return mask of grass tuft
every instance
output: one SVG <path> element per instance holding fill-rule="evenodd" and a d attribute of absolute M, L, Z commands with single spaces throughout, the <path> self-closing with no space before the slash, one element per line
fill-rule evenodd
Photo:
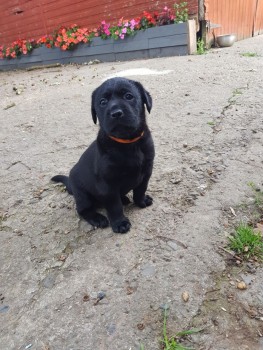
<path fill-rule="evenodd" d="M 229 248 L 235 251 L 239 255 L 246 260 L 254 257 L 262 261 L 263 259 L 263 242 L 261 234 L 254 231 L 253 227 L 246 224 L 241 224 L 234 230 L 236 231 L 234 235 L 229 237 L 230 242 L 229 243 Z"/>
<path fill-rule="evenodd" d="M 163 338 L 161 342 L 163 346 L 163 350 L 193 350 L 193 348 L 186 347 L 179 343 L 177 339 L 179 339 L 185 336 L 193 334 L 202 331 L 201 329 L 192 329 L 176 333 L 175 337 L 168 338 L 167 333 L 167 319 L 168 313 L 166 308 L 164 311 L 163 331 Z"/>

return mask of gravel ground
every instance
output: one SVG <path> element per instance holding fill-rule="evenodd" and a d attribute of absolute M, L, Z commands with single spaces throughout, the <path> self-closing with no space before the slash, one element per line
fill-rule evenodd
<path fill-rule="evenodd" d="M 233 350 L 239 349 L 258 350 L 263 348 L 263 310 L 262 269 L 258 266 L 230 266 L 227 260 L 227 254 L 222 250 L 232 229 L 233 216 L 246 221 L 248 213 L 239 209 L 241 204 L 251 200 L 252 192 L 247 182 L 252 182 L 262 189 L 263 151 L 263 35 L 236 43 L 230 48 L 212 50 L 205 55 L 76 66 L 67 66 L 27 71 L 0 72 L 1 150 L 1 179 L 0 292 L 0 348 L 4 350 L 36 349 L 43 350 L 139 350 L 142 343 L 145 350 L 161 350 L 163 307 L 169 306 L 167 326 L 168 335 L 193 327 L 199 327 L 204 330 L 184 341 L 196 349 Z M 90 99 L 92 91 L 105 79 L 117 73 L 140 81 L 153 96 L 153 111 L 147 118 L 155 142 L 156 158 L 148 193 L 154 197 L 154 205 L 142 210 L 130 205 L 126 209 L 132 224 L 131 231 L 124 235 L 114 234 L 110 228 L 94 230 L 76 215 L 74 199 L 60 186 L 51 183 L 49 178 L 58 173 L 67 173 L 96 135 L 98 127 L 93 124 L 90 112 Z M 249 287 L 245 290 L 237 290 L 236 280 L 244 280 Z M 182 298 L 182 292 L 190 294 L 187 303 Z M 242 53 L 256 53 L 256 57 L 245 57 Z"/>

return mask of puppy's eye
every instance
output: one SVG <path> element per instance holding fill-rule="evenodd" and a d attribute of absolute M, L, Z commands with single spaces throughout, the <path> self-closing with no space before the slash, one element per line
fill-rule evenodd
<path fill-rule="evenodd" d="M 132 100 L 134 97 L 132 94 L 128 93 L 127 92 L 124 96 L 125 99 L 128 100 Z"/>
<path fill-rule="evenodd" d="M 107 104 L 108 100 L 106 98 L 102 98 L 100 101 L 100 105 L 103 106 L 105 106 Z"/>

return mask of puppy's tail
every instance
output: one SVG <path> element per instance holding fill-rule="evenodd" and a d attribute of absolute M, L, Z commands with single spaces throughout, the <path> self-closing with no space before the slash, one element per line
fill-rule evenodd
<path fill-rule="evenodd" d="M 53 177 L 52 176 L 51 181 L 58 182 L 60 182 L 64 184 L 69 194 L 72 194 L 72 190 L 70 184 L 69 177 L 67 176 L 61 175 L 57 175 Z"/>

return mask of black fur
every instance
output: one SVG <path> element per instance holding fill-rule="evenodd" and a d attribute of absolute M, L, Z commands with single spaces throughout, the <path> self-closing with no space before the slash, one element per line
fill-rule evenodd
<path fill-rule="evenodd" d="M 52 181 L 64 183 L 69 193 L 74 194 L 78 214 L 95 227 L 106 227 L 110 224 L 114 232 L 125 233 L 130 230 L 130 221 L 123 215 L 123 204 L 127 204 L 129 200 L 126 194 L 133 189 L 133 201 L 139 207 L 144 208 L 152 204 L 152 198 L 145 194 L 152 171 L 154 155 L 154 147 L 151 135 L 146 123 L 144 104 L 150 114 L 152 106 L 152 100 L 150 95 L 139 82 L 121 78 L 114 78 L 106 81 L 93 92 L 91 111 L 94 124 L 99 120 L 100 128 L 97 138 L 82 155 L 79 161 L 71 170 L 69 176 L 59 175 L 53 177 Z M 143 134 L 138 141 L 127 144 L 120 143 L 110 138 L 110 136 L 117 138 L 131 140 Z M 109 220 L 104 216 L 95 211 L 98 205 L 106 208 Z"/>

